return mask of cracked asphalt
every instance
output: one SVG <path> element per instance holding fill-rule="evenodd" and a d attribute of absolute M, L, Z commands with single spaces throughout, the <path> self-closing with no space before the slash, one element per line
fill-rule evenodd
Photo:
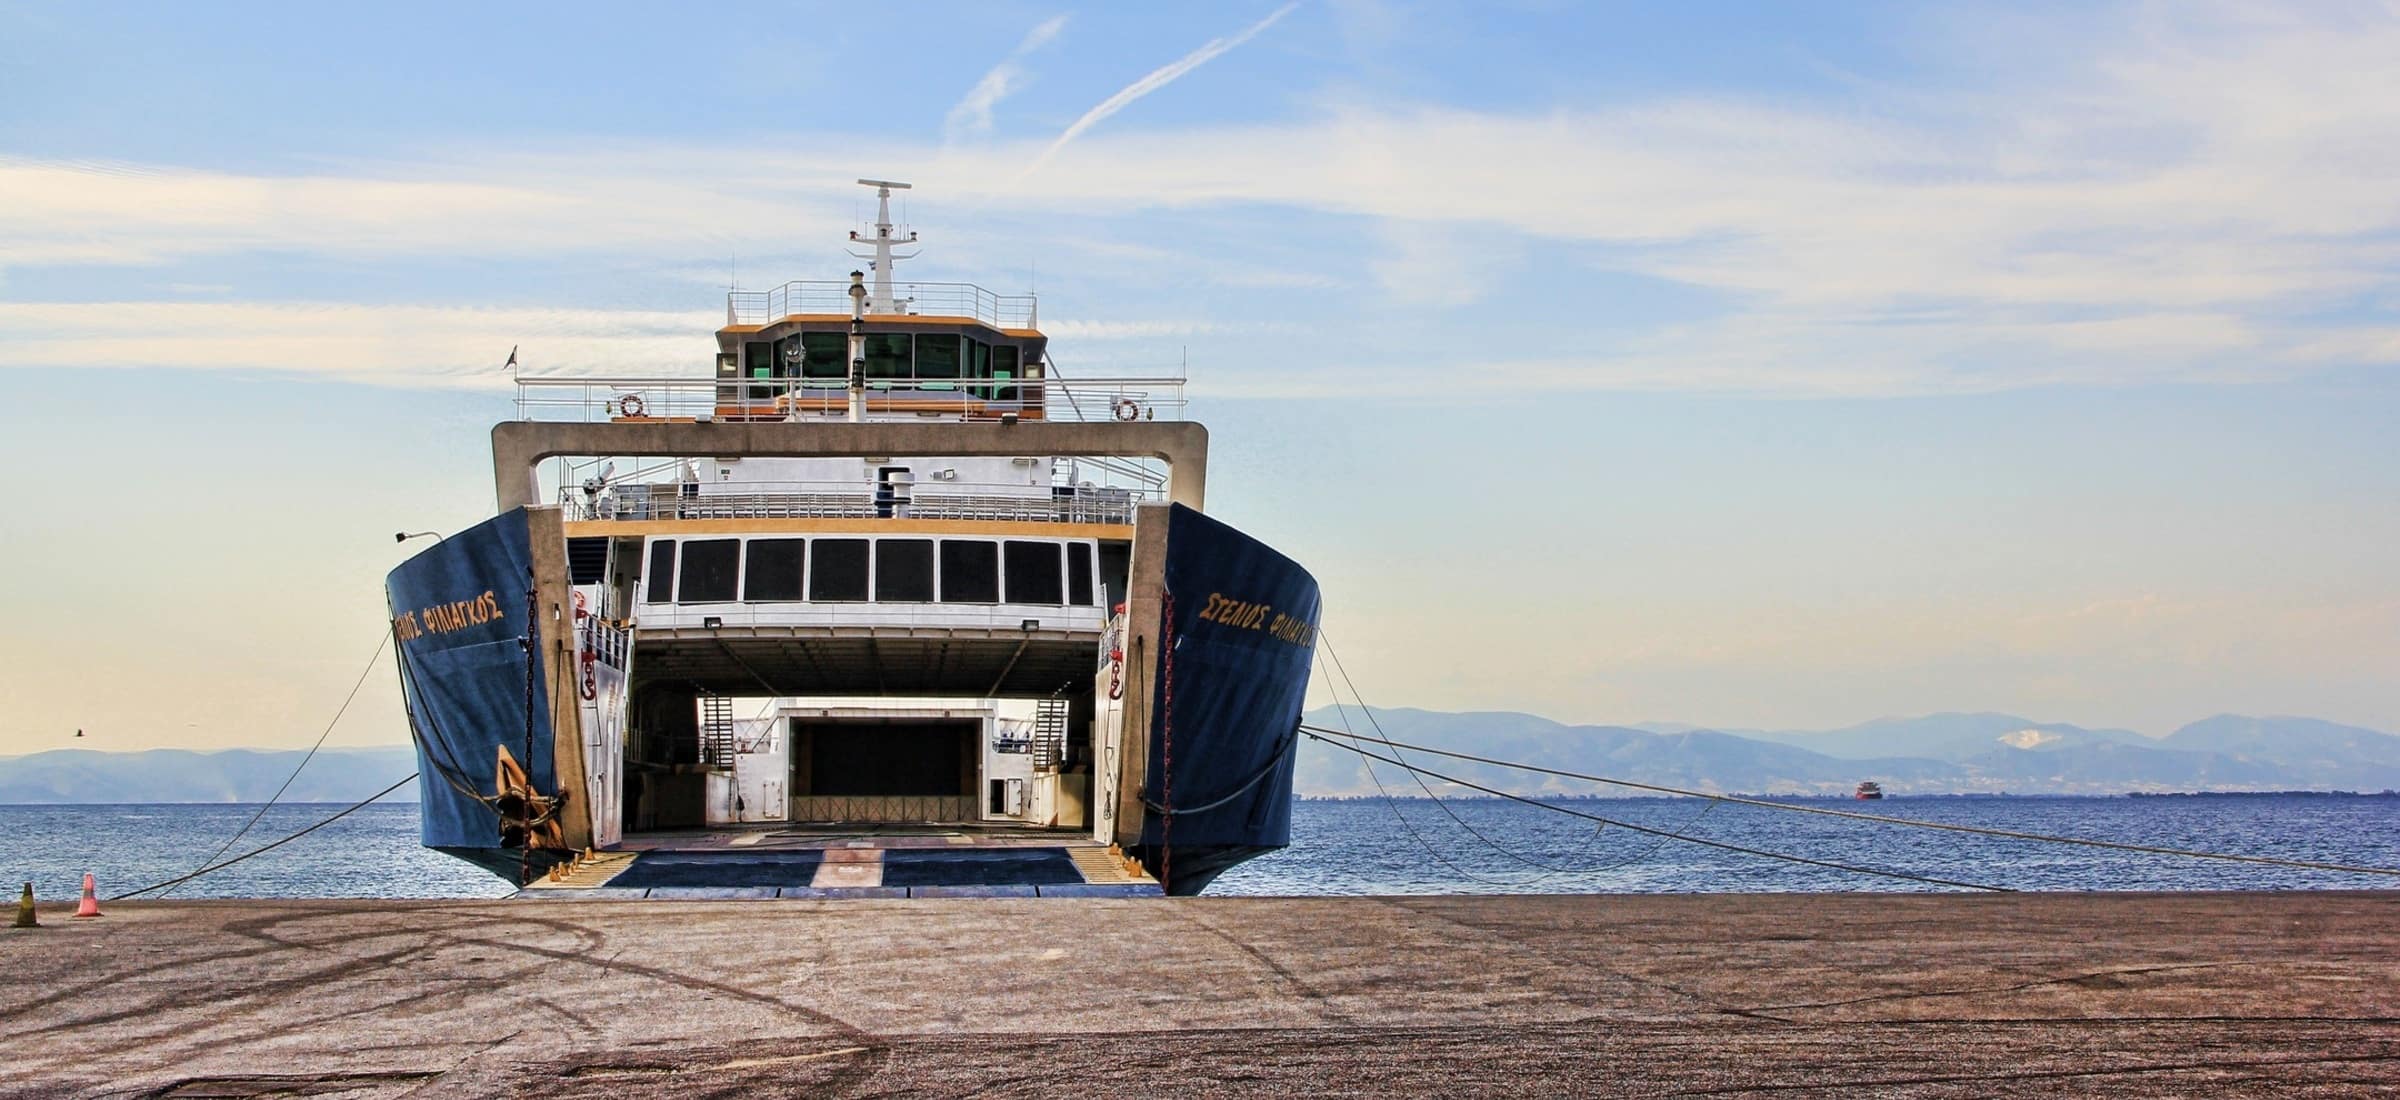
<path fill-rule="evenodd" d="M 0 1096 L 393 1096 L 1254 1095 L 1814 1095 L 2350 1096 L 2400 1093 L 2400 893 L 1523 896 L 1517 897 L 466 902 L 260 901 L 115 904 L 96 922 L 45 909 L 43 929 L 0 932 Z"/>

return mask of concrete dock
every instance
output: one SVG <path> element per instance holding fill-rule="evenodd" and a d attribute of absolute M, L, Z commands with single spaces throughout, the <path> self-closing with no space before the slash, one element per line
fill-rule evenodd
<path fill-rule="evenodd" d="M 0 1096 L 405 1096 L 1299 1094 L 2348 1096 L 2400 1091 L 2400 893 L 2137 895 L 1772 895 L 1244 899 L 994 899 L 492 902 L 189 902 L 115 905 L 94 921 L 45 906 L 42 928 L 0 933 Z"/>

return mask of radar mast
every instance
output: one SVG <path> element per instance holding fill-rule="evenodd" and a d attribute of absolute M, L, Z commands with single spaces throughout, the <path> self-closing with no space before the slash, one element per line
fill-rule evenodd
<path fill-rule="evenodd" d="M 866 306 L 868 313 L 901 313 L 905 304 L 893 297 L 892 271 L 896 260 L 914 258 L 918 252 L 895 256 L 894 244 L 915 244 L 919 237 L 912 228 L 904 238 L 895 238 L 890 211 L 890 196 L 893 189 L 908 190 L 912 185 L 902 182 L 859 178 L 858 184 L 877 188 L 878 211 L 871 253 L 851 252 L 852 257 L 871 260 L 873 282 Z M 868 240 L 854 230 L 849 233 L 851 242 L 860 242 Z"/>

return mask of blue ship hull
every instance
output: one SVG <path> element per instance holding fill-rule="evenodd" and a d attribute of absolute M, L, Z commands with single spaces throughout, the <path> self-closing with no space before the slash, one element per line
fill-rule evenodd
<path fill-rule="evenodd" d="M 1139 858 L 1173 895 L 1197 894 L 1225 868 L 1289 844 L 1297 732 L 1306 696 L 1320 608 L 1319 585 L 1299 564 L 1230 526 L 1179 505 L 1170 508 L 1162 615 L 1165 629 L 1154 674 L 1159 696 L 1152 710 Z"/>
<path fill-rule="evenodd" d="M 1167 522 L 1164 588 L 1155 602 L 1137 596 L 1137 613 L 1155 614 L 1160 633 L 1147 705 L 1147 759 L 1139 791 L 1143 812 L 1126 848 L 1173 894 L 1196 894 L 1230 865 L 1289 844 L 1296 732 L 1308 684 L 1320 602 L 1316 581 L 1295 563 L 1244 533 L 1177 505 L 1147 518 Z M 561 727 L 580 744 L 572 686 L 554 714 L 536 606 L 538 593 L 554 602 L 565 593 L 566 578 L 536 576 L 535 530 L 559 531 L 519 508 L 448 537 L 392 571 L 387 580 L 404 698 L 420 761 L 423 843 L 511 878 L 556 861 L 596 832 L 579 760 L 562 769 L 556 752 Z M 509 804 L 504 758 L 523 771 L 523 785 L 559 804 L 568 829 L 528 834 Z"/>
<path fill-rule="evenodd" d="M 514 878 L 521 863 L 547 864 L 556 857 L 524 852 L 525 839 L 504 834 L 499 759 L 503 751 L 521 767 L 534 790 L 547 793 L 561 790 L 553 751 L 555 723 L 547 701 L 541 647 L 528 641 L 536 622 L 532 611 L 535 582 L 527 510 L 517 509 L 445 538 L 392 571 L 386 581 L 405 704 L 419 758 L 422 843 Z"/>

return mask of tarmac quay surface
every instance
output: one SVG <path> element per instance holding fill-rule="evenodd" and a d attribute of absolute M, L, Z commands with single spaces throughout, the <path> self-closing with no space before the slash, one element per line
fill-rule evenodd
<path fill-rule="evenodd" d="M 44 906 L 41 929 L 0 931 L 0 1094 L 180 1096 L 1329 1095 L 1847 1095 L 2348 1096 L 2400 1090 L 2400 893 L 1781 895 L 1339 898 L 983 898 L 418 902 L 239 901 L 113 904 L 99 920 L 71 920 L 71 904 Z"/>

